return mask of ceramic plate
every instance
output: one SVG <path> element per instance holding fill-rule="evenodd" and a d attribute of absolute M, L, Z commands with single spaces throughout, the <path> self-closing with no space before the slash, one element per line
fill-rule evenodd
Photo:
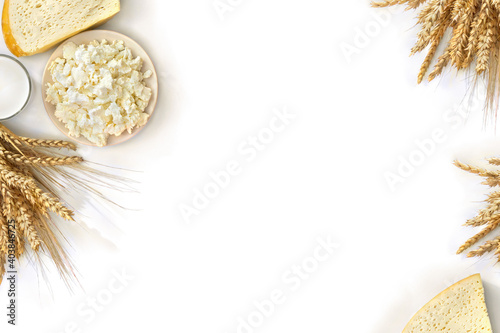
<path fill-rule="evenodd" d="M 97 146 L 82 136 L 77 138 L 68 135 L 68 131 L 62 122 L 57 119 L 55 115 L 56 106 L 46 101 L 46 91 L 47 83 L 53 83 L 49 69 L 51 63 L 57 58 L 63 56 L 63 48 L 66 43 L 72 42 L 78 45 L 83 44 L 88 44 L 94 40 L 100 41 L 104 39 L 110 42 L 117 40 L 122 40 L 126 47 L 130 48 L 134 57 L 139 56 L 143 59 L 142 73 L 150 69 L 153 73 L 152 77 L 145 79 L 146 84 L 152 91 L 152 96 L 145 112 L 151 115 L 155 108 L 158 95 L 158 83 L 157 74 L 150 58 L 147 53 L 143 50 L 141 46 L 129 37 L 117 32 L 105 30 L 90 30 L 71 37 L 60 45 L 54 52 L 48 61 L 43 74 L 42 83 L 42 95 L 45 108 L 49 116 L 58 129 L 72 140 L 86 145 Z M 119 136 L 109 135 L 107 146 L 115 145 L 130 139 L 146 126 L 142 126 L 133 130 L 131 134 L 126 131 Z"/>

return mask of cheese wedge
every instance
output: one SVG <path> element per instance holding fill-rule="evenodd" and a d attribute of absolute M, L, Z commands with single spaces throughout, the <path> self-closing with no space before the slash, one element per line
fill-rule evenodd
<path fill-rule="evenodd" d="M 9 50 L 16 56 L 26 56 L 44 52 L 60 42 L 80 32 L 105 22 L 120 11 L 120 0 L 5 0 L 2 15 L 2 27 L 4 39 Z"/>
<path fill-rule="evenodd" d="M 424 332 L 428 333 L 437 332 L 464 333 L 469 332 L 473 333 L 492 332 L 491 326 L 485 302 L 484 291 L 480 275 L 476 274 L 456 283 L 439 294 L 417 312 L 404 329 L 402 333 L 420 333 Z"/>

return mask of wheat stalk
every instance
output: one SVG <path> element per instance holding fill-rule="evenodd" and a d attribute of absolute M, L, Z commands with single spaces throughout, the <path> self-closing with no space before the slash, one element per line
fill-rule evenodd
<path fill-rule="evenodd" d="M 461 246 L 457 252 L 457 254 L 460 254 L 472 246 L 480 240 L 485 237 L 499 226 L 500 222 L 500 216 L 498 216 L 491 220 L 485 228 L 480 232 L 468 240 Z"/>
<path fill-rule="evenodd" d="M 385 1 L 378 2 L 374 2 L 373 1 L 372 6 L 378 8 L 382 7 L 386 7 L 401 4 L 403 4 L 409 1 L 407 0 L 387 0 Z"/>
<path fill-rule="evenodd" d="M 497 229 L 500 225 L 500 191 L 497 190 L 489 194 L 487 199 L 484 201 L 488 204 L 486 208 L 481 209 L 477 215 L 473 218 L 468 220 L 464 225 L 471 227 L 484 227 L 481 231 L 469 239 L 458 249 L 457 254 L 463 253 L 479 241 Z M 485 183 L 491 186 L 496 183 L 500 183 L 500 173 L 496 170 L 489 170 L 473 166 L 469 164 L 462 163 L 458 161 L 454 161 L 454 165 L 463 170 L 486 178 Z M 470 257 L 478 257 L 497 249 L 496 255 L 500 259 L 500 235 L 496 238 L 486 242 L 477 249 L 469 252 L 466 256 Z M 489 158 L 488 161 L 491 165 L 497 165 L 500 160 L 496 158 Z"/>
<path fill-rule="evenodd" d="M 0 146 L 0 157 L 4 158 L 8 161 L 12 163 L 19 164 L 36 165 L 47 166 L 61 166 L 75 164 L 83 162 L 83 158 L 79 156 L 55 157 L 50 156 L 42 157 L 31 156 L 27 156 L 20 154 L 11 152 Z"/>
<path fill-rule="evenodd" d="M 7 222 L 3 214 L 0 214 L 0 258 L 8 253 L 8 231 Z"/>
<path fill-rule="evenodd" d="M 465 164 L 459 161 L 454 161 L 454 165 L 463 170 L 474 174 L 485 177 L 498 177 L 500 176 L 500 172 L 496 171 L 490 171 L 483 168 L 476 167 L 468 164 Z"/>
<path fill-rule="evenodd" d="M 491 204 L 488 208 L 481 210 L 477 216 L 473 218 L 468 220 L 464 225 L 465 226 L 476 227 L 482 226 L 488 223 L 491 219 L 495 217 L 495 215 L 499 215 L 500 214 L 499 210 L 500 206 L 500 205 L 499 203 Z"/>
<path fill-rule="evenodd" d="M 38 251 L 39 247 L 42 242 L 34 226 L 34 213 L 32 208 L 21 198 L 19 198 L 19 214 L 17 218 L 19 222 L 20 228 L 20 235 L 23 235 L 28 241 L 33 251 Z"/>
<path fill-rule="evenodd" d="M 73 221 L 74 212 L 66 207 L 60 200 L 56 198 L 51 196 L 47 193 L 43 192 L 40 188 L 36 187 L 30 189 L 34 194 L 35 198 L 40 205 L 46 209 L 51 211 L 66 220 Z"/>
<path fill-rule="evenodd" d="M 489 164 L 493 165 L 500 166 L 500 158 L 489 158 L 486 160 L 490 163 Z"/>
<path fill-rule="evenodd" d="M 39 261 L 41 270 L 43 266 L 38 255 L 43 254 L 51 258 L 65 281 L 74 278 L 73 266 L 67 255 L 56 234 L 57 230 L 53 218 L 57 216 L 68 221 L 74 221 L 75 212 L 68 207 L 60 196 L 60 192 L 69 190 L 79 191 L 95 195 L 101 199 L 108 200 L 94 187 L 98 184 L 107 187 L 121 188 L 114 183 L 121 184 L 125 179 L 99 172 L 81 164 L 85 162 L 80 156 L 66 156 L 60 153 L 51 153 L 49 149 L 68 149 L 75 150 L 76 146 L 72 143 L 60 140 L 43 140 L 17 136 L 0 122 L 0 284 L 5 272 L 5 264 L 8 253 L 9 221 L 15 221 L 15 257 L 20 258 L 29 250 Z M 68 170 L 81 171 L 82 179 Z M 114 181 L 109 184 L 102 178 Z"/>
<path fill-rule="evenodd" d="M 478 15 L 475 15 L 472 25 L 466 50 L 466 57 L 462 66 L 466 67 L 470 66 L 476 55 L 478 51 L 478 47 L 480 43 L 480 38 L 485 29 L 486 25 L 487 13 L 487 2 L 483 0 L 482 4 L 479 11 Z"/>
<path fill-rule="evenodd" d="M 22 142 L 28 146 L 33 147 L 35 147 L 60 148 L 58 149 L 64 148 L 72 150 L 76 150 L 76 145 L 73 143 L 61 140 L 49 140 L 35 139 L 23 137 L 19 137 L 20 143 Z"/>
<path fill-rule="evenodd" d="M 458 23 L 454 31 L 453 37 L 450 41 L 450 45 L 451 61 L 458 70 L 468 67 L 465 64 L 465 60 L 467 56 L 467 50 L 469 42 L 469 38 L 472 30 L 472 26 L 476 16 L 479 12 L 480 8 L 478 0 L 468 0 L 461 13 L 459 13 Z"/>
<path fill-rule="evenodd" d="M 500 244 L 500 236 L 493 240 L 487 241 L 484 245 L 480 246 L 477 250 L 472 251 L 467 254 L 467 257 L 478 257 L 490 252 L 497 250 L 497 249 Z"/>
<path fill-rule="evenodd" d="M 407 10 L 412 9 L 416 9 L 425 3 L 428 0 L 410 0 L 408 1 L 407 2 Z"/>
<path fill-rule="evenodd" d="M 500 0 L 408 0 L 404 1 L 394 0 L 387 0 L 378 2 L 372 2 L 372 7 L 383 7 L 406 4 L 406 9 L 419 9 L 417 16 L 417 25 L 421 26 L 417 34 L 417 40 L 411 51 L 411 56 L 428 48 L 428 52 L 423 61 L 417 76 L 417 82 L 421 83 L 428 72 L 433 59 L 437 57 L 437 63 L 427 77 L 430 82 L 443 73 L 444 69 L 448 66 L 455 67 L 457 71 L 469 69 L 473 70 L 472 82 L 476 83 L 480 79 L 486 83 L 485 114 L 485 122 L 491 113 L 495 116 L 491 119 L 496 119 L 496 112 L 500 104 L 500 44 L 499 40 L 500 30 Z M 444 34 L 447 29 L 451 29 L 451 36 L 442 54 L 437 54 L 439 46 L 442 42 Z"/>
<path fill-rule="evenodd" d="M 492 177 L 486 177 L 484 181 L 481 183 L 484 185 L 486 185 L 490 187 L 495 187 L 500 185 L 500 179 L 499 179 Z"/>
<path fill-rule="evenodd" d="M 419 21 L 422 25 L 422 28 L 417 35 L 417 41 L 415 45 L 412 49 L 410 55 L 423 51 L 428 45 L 432 45 L 422 66 L 425 67 L 425 62 L 430 62 L 428 59 L 433 57 L 446 28 L 445 25 L 449 15 L 447 15 L 451 8 L 448 4 L 450 3 L 450 0 L 433 0 L 427 5 L 427 9 L 422 11 Z"/>
<path fill-rule="evenodd" d="M 486 224 L 496 215 L 500 213 L 499 208 L 500 210 L 500 191 L 491 193 L 486 201 L 489 204 L 487 208 L 480 210 L 477 216 L 469 220 L 464 224 L 465 226 L 478 227 Z"/>

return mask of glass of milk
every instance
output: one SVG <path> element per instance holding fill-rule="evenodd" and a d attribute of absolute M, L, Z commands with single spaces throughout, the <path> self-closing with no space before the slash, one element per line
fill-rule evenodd
<path fill-rule="evenodd" d="M 12 56 L 0 54 L 0 121 L 10 119 L 22 111 L 28 104 L 32 91 L 32 86 L 31 79 L 28 72 L 22 63 Z"/>

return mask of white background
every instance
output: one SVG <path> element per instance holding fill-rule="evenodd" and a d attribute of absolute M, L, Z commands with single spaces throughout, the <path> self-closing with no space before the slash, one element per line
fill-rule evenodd
<path fill-rule="evenodd" d="M 15 329 L 6 324 L 7 285 L 0 286 L 0 331 L 57 333 L 68 332 L 204 332 L 208 333 L 293 332 L 400 332 L 413 313 L 445 287 L 476 272 L 483 276 L 494 331 L 500 329 L 500 272 L 491 259 L 466 259 L 453 253 L 474 231 L 460 226 L 479 209 L 488 189 L 480 184 L 480 179 L 456 169 L 451 163 L 456 158 L 476 164 L 500 151 L 492 126 L 483 128 L 481 106 L 473 107 L 466 119 L 454 113 L 467 109 L 462 101 L 467 91 L 467 81 L 453 72 L 430 84 L 416 85 L 416 77 L 424 55 L 407 58 L 416 34 L 414 15 L 399 8 L 389 11 L 370 9 L 366 0 L 347 1 L 227 0 L 233 9 L 221 17 L 210 0 L 173 1 L 155 0 L 122 0 L 122 11 L 102 28 L 119 31 L 138 41 L 154 60 L 160 80 L 159 102 L 149 125 L 132 140 L 114 147 L 102 148 L 79 147 L 80 154 L 90 161 L 142 172 L 136 173 L 107 169 L 139 181 L 140 194 L 108 192 L 110 198 L 137 210 L 123 210 L 110 206 L 79 206 L 79 224 L 58 222 L 70 245 L 66 246 L 78 271 L 78 284 L 70 293 L 54 268 L 48 265 L 45 279 L 27 259 L 20 263 L 18 325 Z M 63 138 L 43 110 L 40 80 L 50 52 L 21 59 L 32 75 L 36 90 L 28 109 L 6 125 L 19 134 L 44 138 Z M 240 162 L 241 172 L 187 224 L 179 209 L 182 204 L 191 205 L 196 191 L 211 183 L 210 172 L 220 172 L 232 159 Z M 237 148 L 268 126 L 275 110 L 286 108 L 297 117 L 251 160 Z M 385 176 L 387 172 L 397 173 L 400 163 L 419 150 L 417 143 L 430 140 L 437 130 L 443 139 L 431 146 L 425 160 L 391 190 Z M 332 240 L 340 246 L 300 281 L 300 288 L 286 279 L 294 265 L 311 264 L 319 238 Z M 259 317 L 255 303 L 267 300 L 278 290 L 285 294 L 266 318 Z M 115 282 L 114 274 L 125 272 L 131 278 L 120 291 L 110 295 L 109 284 Z M 87 304 L 93 297 L 106 303 L 96 311 Z M 256 327 L 237 328 L 251 316 Z M 345 46 L 355 47 L 357 52 L 346 57 Z M 369 29 L 369 38 L 360 41 L 360 32 Z M 0 44 L 0 53 L 9 52 L 4 44 Z"/>

